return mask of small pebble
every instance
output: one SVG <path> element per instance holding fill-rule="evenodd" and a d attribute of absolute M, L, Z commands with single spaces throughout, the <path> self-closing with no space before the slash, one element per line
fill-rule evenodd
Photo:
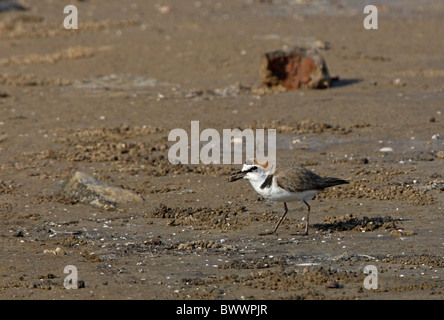
<path fill-rule="evenodd" d="M 23 237 L 24 235 L 23 231 L 19 230 L 17 231 L 12 235 L 15 237 Z"/>
<path fill-rule="evenodd" d="M 340 284 L 336 281 L 331 281 L 327 283 L 326 286 L 328 288 L 341 288 Z"/>
<path fill-rule="evenodd" d="M 394 150 L 390 147 L 384 147 L 378 150 L 381 152 L 393 152 Z"/>

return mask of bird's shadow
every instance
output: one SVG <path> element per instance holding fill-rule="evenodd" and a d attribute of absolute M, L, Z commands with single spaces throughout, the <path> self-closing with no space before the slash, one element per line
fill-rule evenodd
<path fill-rule="evenodd" d="M 387 217 L 372 217 L 370 218 L 365 216 L 361 218 L 352 217 L 342 218 L 330 218 L 331 222 L 329 221 L 322 223 L 313 224 L 312 227 L 316 229 L 321 231 L 334 232 L 357 230 L 358 231 L 372 231 L 380 228 L 387 229 L 393 229 L 397 227 L 396 223 L 400 221 L 407 221 L 403 219 Z"/>

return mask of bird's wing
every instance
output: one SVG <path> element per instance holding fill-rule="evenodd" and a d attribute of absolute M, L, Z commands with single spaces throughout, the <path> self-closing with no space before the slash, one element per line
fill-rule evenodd
<path fill-rule="evenodd" d="M 291 192 L 301 192 L 311 190 L 322 190 L 326 188 L 341 184 L 347 184 L 350 182 L 338 178 L 326 177 L 322 177 L 316 174 L 310 170 L 296 165 L 290 164 L 284 164 L 279 166 L 279 170 L 276 170 L 275 175 L 276 182 L 278 186 L 287 190 Z"/>
<path fill-rule="evenodd" d="M 279 167 L 279 168 L 275 173 L 275 179 L 278 186 L 291 192 L 301 192 L 309 190 L 320 190 L 324 188 L 323 178 L 319 176 L 311 171 L 305 168 L 297 166 L 288 166 L 284 165 Z"/>

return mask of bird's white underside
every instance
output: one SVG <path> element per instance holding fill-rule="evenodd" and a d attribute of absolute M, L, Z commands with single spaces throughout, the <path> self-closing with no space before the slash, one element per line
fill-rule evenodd
<path fill-rule="evenodd" d="M 270 187 L 261 188 L 261 186 L 265 180 L 266 176 L 261 178 L 257 177 L 257 179 L 248 179 L 255 190 L 259 194 L 266 199 L 271 201 L 282 202 L 309 201 L 313 199 L 318 192 L 317 190 L 311 190 L 300 192 L 290 192 L 278 186 L 274 180 Z"/>

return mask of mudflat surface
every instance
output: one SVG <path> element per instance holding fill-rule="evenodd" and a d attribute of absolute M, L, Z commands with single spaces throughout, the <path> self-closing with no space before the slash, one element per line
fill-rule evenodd
<path fill-rule="evenodd" d="M 1 6 L 0 23 L 0 298 L 5 299 L 444 299 L 444 192 L 444 158 L 444 93 L 443 34 L 444 4 L 436 1 L 392 1 L 379 5 L 379 30 L 364 30 L 362 8 L 353 1 L 137 1 L 78 1 L 79 30 L 64 30 L 64 1 L 19 1 L 27 11 Z M 190 132 L 191 120 L 199 120 L 200 130 L 207 128 L 275 128 L 278 134 L 278 161 L 288 161 L 303 165 L 319 174 L 351 180 L 350 184 L 331 188 L 311 201 L 310 235 L 303 237 L 293 234 L 303 230 L 306 206 L 299 203 L 289 203 L 290 212 L 275 236 L 257 235 L 274 226 L 283 211 L 283 204 L 263 201 L 245 180 L 228 184 L 227 178 L 239 165 L 174 165 L 168 162 L 168 132 L 178 127 Z M 260 56 L 266 52 L 298 46 L 319 46 L 332 76 L 340 77 L 329 89 L 280 92 L 263 92 L 256 90 L 260 83 Z M 61 192 L 62 184 L 78 170 L 109 184 L 140 194 L 146 201 L 119 205 L 112 211 L 85 205 Z M 81 285 L 78 290 L 66 290 L 63 285 L 66 265 L 75 265 Z M 366 289 L 364 267 L 374 265 L 378 272 L 378 289 Z M 381 152 L 380 148 L 391 148 L 392 152 Z"/>

